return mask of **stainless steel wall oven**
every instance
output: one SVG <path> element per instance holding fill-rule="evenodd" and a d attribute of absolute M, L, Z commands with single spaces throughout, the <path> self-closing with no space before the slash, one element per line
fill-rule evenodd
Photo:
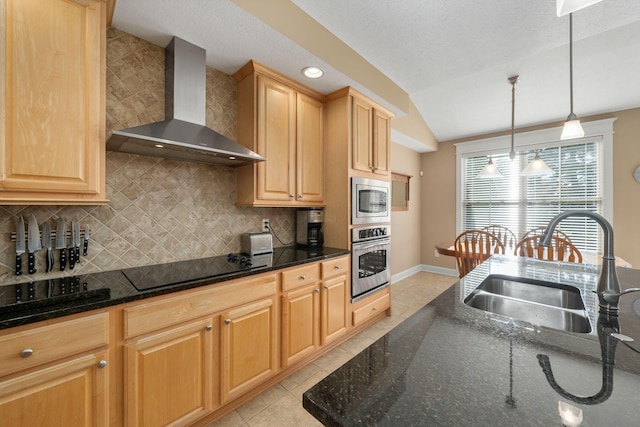
<path fill-rule="evenodd" d="M 351 298 L 352 302 L 362 298 L 389 285 L 390 281 L 390 227 L 387 225 L 376 225 L 378 226 L 356 228 L 352 229 L 352 277 Z"/>
<path fill-rule="evenodd" d="M 352 225 L 360 225 L 378 223 L 386 223 L 390 222 L 390 201 L 391 199 L 389 182 L 366 178 L 352 177 L 352 186 L 351 190 L 352 198 Z"/>

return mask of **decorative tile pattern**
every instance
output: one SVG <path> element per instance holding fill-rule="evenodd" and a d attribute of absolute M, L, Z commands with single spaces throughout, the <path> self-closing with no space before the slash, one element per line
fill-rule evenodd
<path fill-rule="evenodd" d="M 9 237 L 15 230 L 17 216 L 21 214 L 26 219 L 32 212 L 41 224 L 49 221 L 54 231 L 56 221 L 61 217 L 69 223 L 73 219 L 79 220 L 81 225 L 89 224 L 92 232 L 88 256 L 83 257 L 72 273 L 80 274 L 220 255 L 240 251 L 240 234 L 260 231 L 262 218 L 269 218 L 272 227 L 285 244 L 295 239 L 295 210 L 286 208 L 256 208 L 235 206 L 236 188 L 235 170 L 231 168 L 107 151 L 106 170 L 106 193 L 110 203 L 104 206 L 0 206 L 0 284 L 14 282 L 15 244 Z M 106 121 L 107 137 L 115 130 L 164 119 L 164 49 L 111 27 L 107 33 L 107 96 Z M 232 77 L 208 66 L 206 75 L 207 87 L 206 125 L 235 140 L 236 124 L 236 85 Z M 36 253 L 38 273 L 30 277 L 22 275 L 21 280 L 52 278 L 71 274 L 68 270 L 62 273 L 57 270 L 44 275 L 45 251 Z M 274 239 L 274 246 L 282 246 L 278 239 Z M 26 254 L 23 263 L 26 268 Z"/>

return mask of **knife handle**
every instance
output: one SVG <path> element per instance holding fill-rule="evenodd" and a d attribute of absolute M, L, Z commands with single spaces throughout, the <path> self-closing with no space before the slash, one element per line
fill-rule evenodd
<path fill-rule="evenodd" d="M 37 270 L 35 267 L 35 253 L 33 252 L 29 252 L 28 255 L 28 272 L 29 274 L 33 274 L 37 272 Z"/>
<path fill-rule="evenodd" d="M 80 251 L 79 246 L 76 246 L 75 249 L 75 262 L 78 263 L 80 262 Z"/>
<path fill-rule="evenodd" d="M 87 256 L 88 250 L 88 241 L 85 237 L 85 239 L 83 243 L 83 256 Z"/>
<path fill-rule="evenodd" d="M 66 266 L 66 250 L 67 249 L 63 248 L 61 249 L 60 250 L 60 271 L 64 271 Z"/>
<path fill-rule="evenodd" d="M 68 255 L 69 267 L 72 271 L 74 269 L 75 263 L 75 249 L 74 247 L 70 247 L 69 249 L 68 247 Z"/>
<path fill-rule="evenodd" d="M 16 256 L 15 275 L 22 275 L 22 256 L 21 254 L 17 254 Z"/>

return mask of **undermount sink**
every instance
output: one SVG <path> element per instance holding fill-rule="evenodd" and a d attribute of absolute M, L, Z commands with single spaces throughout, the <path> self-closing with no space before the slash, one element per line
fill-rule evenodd
<path fill-rule="evenodd" d="M 590 333 L 592 329 L 580 291 L 575 287 L 549 282 L 498 275 L 490 275 L 464 300 L 465 304 L 478 309 L 510 317 L 534 324 L 564 331 L 582 333 Z"/>

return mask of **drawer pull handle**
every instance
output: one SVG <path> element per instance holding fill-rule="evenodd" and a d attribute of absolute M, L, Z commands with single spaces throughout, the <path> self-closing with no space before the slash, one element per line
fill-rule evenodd
<path fill-rule="evenodd" d="M 105 360 L 100 360 L 98 363 L 97 367 L 103 369 L 101 368 L 105 368 L 107 365 L 107 361 Z"/>
<path fill-rule="evenodd" d="M 228 325 L 229 324 L 231 323 L 231 320 L 228 318 L 224 320 L 224 323 Z"/>
<path fill-rule="evenodd" d="M 27 358 L 31 356 L 34 352 L 31 348 L 26 348 L 20 352 L 20 357 L 23 358 Z"/>
<path fill-rule="evenodd" d="M 301 275 L 299 278 L 299 280 L 306 280 L 306 276 L 305 275 Z"/>
<path fill-rule="evenodd" d="M 205 330 L 207 331 L 211 331 L 213 328 L 213 326 L 209 324 L 207 326 L 206 324 Z"/>
<path fill-rule="evenodd" d="M 374 307 L 373 306 L 372 311 L 376 311 L 377 309 L 378 308 Z"/>
<path fill-rule="evenodd" d="M 339 265 L 335 265 L 334 268 L 336 270 L 338 270 L 342 267 Z"/>
<path fill-rule="evenodd" d="M 320 291 L 319 287 L 318 289 L 317 287 L 315 290 L 316 293 L 319 293 Z"/>

